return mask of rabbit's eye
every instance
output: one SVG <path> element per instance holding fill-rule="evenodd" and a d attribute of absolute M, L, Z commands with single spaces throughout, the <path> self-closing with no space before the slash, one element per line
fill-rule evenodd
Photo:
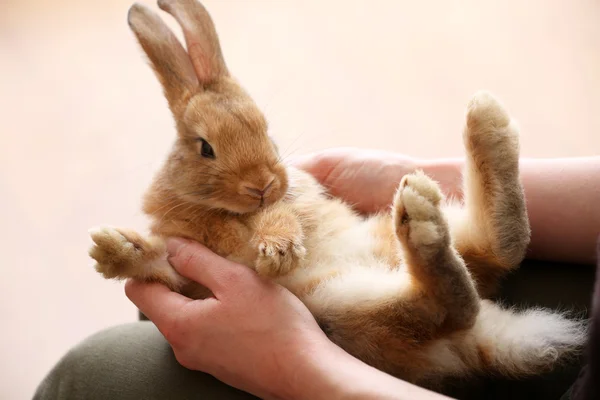
<path fill-rule="evenodd" d="M 201 138 L 200 137 L 201 147 L 201 155 L 206 158 L 215 158 L 214 152 L 210 144 L 205 140 Z"/>

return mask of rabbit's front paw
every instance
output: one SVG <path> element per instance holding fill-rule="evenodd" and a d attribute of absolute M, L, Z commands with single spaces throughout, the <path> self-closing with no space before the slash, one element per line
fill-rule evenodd
<path fill-rule="evenodd" d="M 133 277 L 139 277 L 142 269 L 146 267 L 149 262 L 162 258 L 166 258 L 166 249 L 163 241 L 151 240 L 146 240 L 142 236 L 135 232 L 123 229 L 118 229 L 110 227 L 98 227 L 89 231 L 91 237 L 95 244 L 89 249 L 89 254 L 96 262 L 95 269 L 99 272 L 107 279 L 123 279 Z"/>
<path fill-rule="evenodd" d="M 256 263 L 256 269 L 259 274 L 265 276 L 274 277 L 284 275 L 297 266 L 306 254 L 306 250 L 302 244 L 301 238 L 287 238 L 267 237 L 261 238 L 258 242 L 258 257 Z"/>

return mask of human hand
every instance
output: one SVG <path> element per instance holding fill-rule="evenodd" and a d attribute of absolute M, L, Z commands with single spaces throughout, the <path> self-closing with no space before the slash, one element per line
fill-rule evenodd
<path fill-rule="evenodd" d="M 171 264 L 180 274 L 209 288 L 216 297 L 203 300 L 193 300 L 172 291 L 160 284 L 129 280 L 125 286 L 127 297 L 154 323 L 170 344 L 179 363 L 189 369 L 205 372 L 227 384 L 266 399 L 328 400 L 341 398 L 435 400 L 447 398 L 400 380 L 396 379 L 356 359 L 331 342 L 319 327 L 310 312 L 298 298 L 281 286 L 264 280 L 249 268 L 220 257 L 199 244 L 179 239 L 169 239 L 167 243 Z"/>
<path fill-rule="evenodd" d="M 334 148 L 302 156 L 295 157 L 292 161 L 293 165 L 313 175 L 322 185 L 326 187 L 331 195 L 342 199 L 353 206 L 357 211 L 368 214 L 383 210 L 391 204 L 395 191 L 403 176 L 420 169 L 439 182 L 444 194 L 461 198 L 460 189 L 462 160 L 423 160 L 396 153 L 376 150 L 367 150 L 351 148 Z"/>
<path fill-rule="evenodd" d="M 262 279 L 251 269 L 220 257 L 199 244 L 171 238 L 168 242 L 169 261 L 180 274 L 209 288 L 216 297 L 203 300 L 193 300 L 174 292 L 159 284 L 145 283 L 129 280 L 126 285 L 126 295 L 158 328 L 172 347 L 177 361 L 186 368 L 205 372 L 228 384 L 264 398 L 296 398 L 298 389 L 311 383 L 305 382 L 306 374 L 315 363 L 319 363 L 331 354 L 342 351 L 329 341 L 303 303 L 283 287 Z"/>

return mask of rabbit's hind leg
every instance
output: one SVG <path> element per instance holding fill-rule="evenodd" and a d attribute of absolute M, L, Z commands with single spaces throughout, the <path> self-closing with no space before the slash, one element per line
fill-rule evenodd
<path fill-rule="evenodd" d="M 501 277 L 511 270 L 515 269 L 523 259 L 529 242 L 530 231 L 524 195 L 519 176 L 519 145 L 517 128 L 507 112 L 496 99 L 486 92 L 480 92 L 475 95 L 468 106 L 466 121 L 463 137 L 466 150 L 466 164 L 464 174 L 464 205 L 460 207 L 450 207 L 445 210 L 450 223 L 451 236 L 455 246 L 465 261 L 476 282 L 478 291 L 482 297 L 489 297 L 494 293 Z"/>
<path fill-rule="evenodd" d="M 444 327 L 451 330 L 468 328 L 473 324 L 479 310 L 480 301 L 473 282 L 463 261 L 452 246 L 447 222 L 440 207 L 442 196 L 438 185 L 421 171 L 404 177 L 397 192 L 394 204 L 393 215 L 397 236 L 402 246 L 405 263 L 410 273 L 427 297 L 433 298 L 445 314 Z"/>

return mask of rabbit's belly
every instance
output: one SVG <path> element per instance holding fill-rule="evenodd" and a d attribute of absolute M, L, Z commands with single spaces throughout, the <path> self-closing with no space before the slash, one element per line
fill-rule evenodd
<path fill-rule="evenodd" d="M 369 264 L 359 264 L 350 260 L 338 260 L 338 264 L 328 265 L 319 265 L 319 268 L 310 270 L 300 269 L 295 271 L 281 283 L 299 297 L 319 321 L 327 321 L 331 315 L 345 315 L 349 318 L 368 309 L 374 312 L 404 296 L 411 289 L 412 281 L 405 268 L 391 269 L 381 262 L 375 259 L 371 259 Z"/>
<path fill-rule="evenodd" d="M 375 288 L 376 297 L 385 296 L 389 283 L 393 282 L 391 290 L 396 292 L 408 282 L 404 269 L 395 265 L 390 265 L 387 261 L 376 255 L 375 249 L 378 245 L 378 239 L 373 236 L 373 222 L 367 220 L 356 224 L 348 229 L 326 229 L 313 236 L 306 241 L 307 255 L 302 267 L 296 269 L 286 276 L 278 279 L 278 282 L 302 298 L 310 294 L 314 294 L 318 292 L 329 292 L 328 287 L 336 286 L 335 292 L 339 293 L 346 292 L 360 299 L 362 291 L 359 287 L 371 286 L 368 297 L 372 295 L 371 291 Z M 348 290 L 340 289 L 340 285 Z"/>
<path fill-rule="evenodd" d="M 313 269 L 326 269 L 333 267 L 344 270 L 359 265 L 367 267 L 375 267 L 375 264 L 379 264 L 374 256 L 374 250 L 376 241 L 372 233 L 372 223 L 369 221 L 361 221 L 349 227 L 339 228 L 328 226 L 318 229 L 314 236 L 306 242 L 308 251 L 306 262 L 307 267 Z"/>

